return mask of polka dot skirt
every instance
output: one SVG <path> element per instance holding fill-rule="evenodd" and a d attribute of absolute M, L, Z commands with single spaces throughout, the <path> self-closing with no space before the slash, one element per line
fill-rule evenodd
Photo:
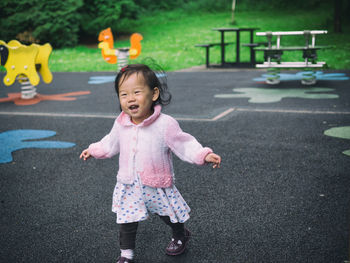
<path fill-rule="evenodd" d="M 155 214 L 162 216 L 169 216 L 172 223 L 183 223 L 189 219 L 190 208 L 189 207 L 177 189 L 174 184 L 171 188 L 154 188 L 142 185 L 140 178 L 137 175 L 133 185 L 124 184 L 117 182 L 114 190 L 113 197 L 112 211 L 117 214 L 117 224 L 136 222 L 146 220 L 149 216 L 149 212 Z"/>

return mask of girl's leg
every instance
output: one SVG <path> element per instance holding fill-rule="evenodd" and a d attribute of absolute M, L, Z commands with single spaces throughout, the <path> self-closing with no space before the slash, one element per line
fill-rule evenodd
<path fill-rule="evenodd" d="M 190 239 L 191 233 L 185 228 L 183 223 L 171 223 L 170 218 L 167 216 L 160 216 L 161 219 L 168 225 L 172 228 L 173 236 L 171 241 L 168 245 L 166 249 L 166 254 L 173 256 L 179 255 L 183 253 L 185 251 L 187 244 Z"/>
<path fill-rule="evenodd" d="M 132 222 L 134 223 L 130 223 L 120 224 L 120 235 L 119 233 L 120 241 L 120 248 L 123 249 L 135 249 L 136 237 L 137 230 L 138 226 L 138 222 Z"/>
<path fill-rule="evenodd" d="M 178 239 L 180 239 L 184 237 L 185 235 L 185 231 L 184 224 L 182 223 L 172 223 L 169 216 L 160 216 L 160 217 L 165 223 L 166 224 L 171 227 L 173 234 L 173 238 Z"/>
<path fill-rule="evenodd" d="M 119 234 L 120 242 L 121 256 L 122 258 L 126 258 L 132 260 L 134 255 L 133 250 L 135 249 L 136 241 L 136 237 L 138 225 L 138 222 L 132 222 L 134 223 L 130 223 L 120 224 L 120 230 Z"/>

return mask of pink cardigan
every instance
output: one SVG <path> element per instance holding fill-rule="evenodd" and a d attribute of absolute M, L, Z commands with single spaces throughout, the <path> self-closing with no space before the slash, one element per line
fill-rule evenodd
<path fill-rule="evenodd" d="M 133 124 L 129 116 L 123 112 L 118 116 L 111 131 L 101 141 L 94 143 L 89 146 L 89 151 L 92 156 L 98 159 L 109 158 L 119 153 L 119 169 L 117 177 L 118 181 L 125 184 L 131 184 L 135 181 L 136 172 L 140 174 L 142 184 L 152 187 L 161 188 L 172 187 L 174 176 L 171 151 L 175 153 L 181 160 L 200 165 L 204 165 L 207 154 L 213 152 L 210 148 L 204 147 L 191 135 L 182 131 L 177 121 L 168 115 L 161 113 L 161 106 L 155 106 L 153 115 L 148 118 L 138 125 Z"/>

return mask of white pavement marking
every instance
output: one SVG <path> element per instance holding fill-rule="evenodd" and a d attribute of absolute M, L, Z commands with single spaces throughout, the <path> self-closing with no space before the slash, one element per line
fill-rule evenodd
<path fill-rule="evenodd" d="M 229 108 L 221 113 L 212 118 L 178 117 L 174 118 L 180 121 L 196 121 L 211 122 L 219 120 L 233 112 L 251 112 L 274 113 L 282 113 L 305 114 L 313 114 L 317 115 L 318 114 L 323 115 L 321 114 L 332 115 L 350 115 L 350 112 L 346 111 L 331 111 L 309 110 L 303 110 L 281 109 L 276 109 L 242 108 L 237 107 L 233 108 Z M 53 117 L 83 118 L 94 118 L 115 119 L 118 114 L 113 115 L 105 114 L 96 114 L 62 113 L 52 113 L 30 112 L 12 112 L 0 111 L 0 115 L 17 116 Z"/>
<path fill-rule="evenodd" d="M 229 109 L 223 112 L 212 119 L 214 121 L 215 121 L 229 114 L 235 110 L 235 108 L 229 108 Z"/>
<path fill-rule="evenodd" d="M 188 117 L 190 118 L 185 118 L 175 117 L 176 120 L 183 121 L 205 121 L 209 122 L 218 120 L 229 114 L 235 110 L 235 108 L 230 108 L 228 109 L 214 117 L 210 119 L 211 118 L 194 118 Z"/>

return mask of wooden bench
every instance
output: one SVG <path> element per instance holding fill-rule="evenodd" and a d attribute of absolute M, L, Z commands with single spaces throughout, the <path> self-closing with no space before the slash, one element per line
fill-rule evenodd
<path fill-rule="evenodd" d="M 207 44 L 196 44 L 195 47 L 201 47 L 206 49 L 206 68 L 209 68 L 210 66 L 210 48 L 213 47 L 217 46 L 221 46 L 221 43 L 209 43 Z M 228 42 L 224 44 L 226 46 L 232 44 L 234 44 L 234 42 Z"/>
<path fill-rule="evenodd" d="M 295 31 L 273 32 L 257 32 L 256 35 L 259 36 L 265 36 L 267 39 L 267 43 L 268 43 L 266 47 L 255 47 L 254 50 L 257 51 L 264 51 L 264 62 L 261 64 L 256 64 L 256 68 L 268 68 L 272 76 L 273 81 L 269 81 L 272 83 L 278 83 L 278 74 L 270 69 L 287 68 L 319 68 L 323 67 L 327 63 L 323 62 L 317 62 L 317 51 L 325 48 L 329 48 L 329 46 L 316 46 L 316 35 L 327 34 L 327 31 L 323 30 L 316 30 L 310 31 L 307 30 L 303 31 Z M 281 40 L 282 36 L 299 36 L 297 35 L 304 36 L 305 42 L 305 46 L 281 46 Z M 288 51 L 292 51 L 293 52 L 297 51 L 301 51 L 302 55 L 303 61 L 294 62 L 290 61 L 284 62 L 282 60 L 282 55 Z M 272 38 L 276 36 L 276 42 L 274 46 L 272 43 Z M 312 84 L 316 81 L 314 79 L 307 84 Z"/>

